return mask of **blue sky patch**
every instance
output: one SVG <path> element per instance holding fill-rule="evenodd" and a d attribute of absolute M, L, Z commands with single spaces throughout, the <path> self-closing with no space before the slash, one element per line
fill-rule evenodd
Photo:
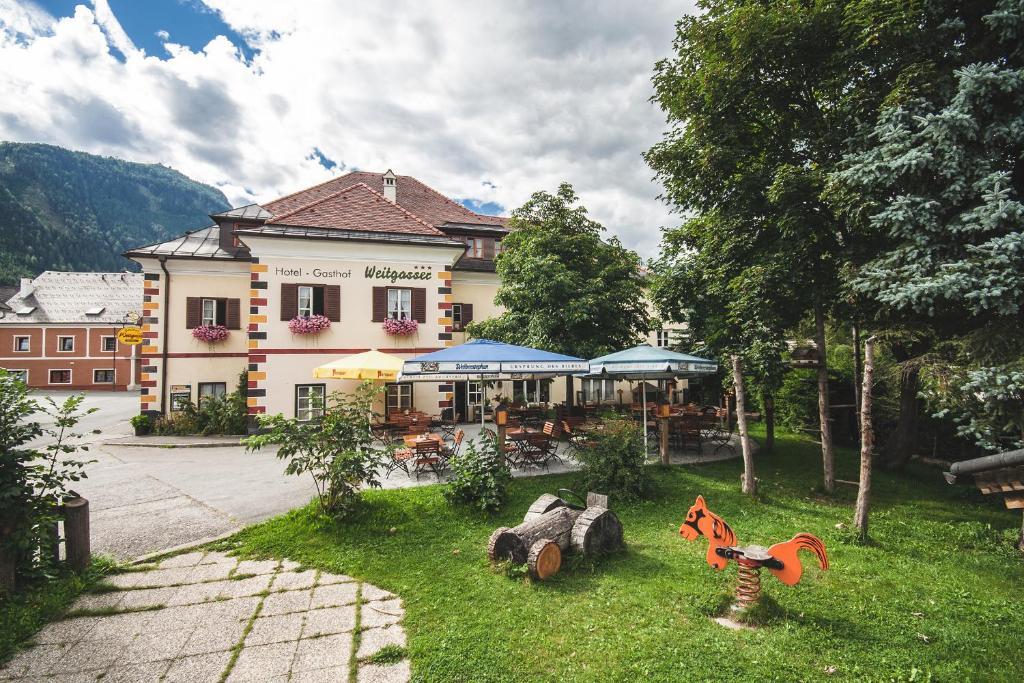
<path fill-rule="evenodd" d="M 469 198 L 465 199 L 457 199 L 456 201 L 468 209 L 476 213 L 483 215 L 490 215 L 495 216 L 504 215 L 505 209 L 501 204 L 491 201 L 485 201 L 478 199 Z"/>
<path fill-rule="evenodd" d="M 112 11 L 131 40 L 149 55 L 164 58 L 168 56 L 163 46 L 164 40 L 186 46 L 195 51 L 199 51 L 218 35 L 223 35 L 234 44 L 248 62 L 256 53 L 246 42 L 243 37 L 224 23 L 219 14 L 195 0 L 108 0 Z M 85 5 L 92 9 L 91 3 L 71 0 L 37 0 L 37 4 L 56 17 L 72 16 L 76 5 Z M 110 49 L 119 58 L 124 58 L 115 48 Z"/>
<path fill-rule="evenodd" d="M 338 167 L 338 163 L 328 157 L 318 148 L 314 148 L 312 153 L 308 158 L 316 160 L 323 168 L 329 171 Z"/>

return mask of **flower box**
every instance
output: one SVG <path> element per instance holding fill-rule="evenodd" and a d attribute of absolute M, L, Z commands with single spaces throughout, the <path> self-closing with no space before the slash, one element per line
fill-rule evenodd
<path fill-rule="evenodd" d="M 193 337 L 197 340 L 212 344 L 222 341 L 228 337 L 229 333 L 228 329 L 222 325 L 201 325 L 192 329 Z"/>
<path fill-rule="evenodd" d="M 414 319 L 386 319 L 383 323 L 383 328 L 385 333 L 392 336 L 408 336 L 414 334 L 418 331 L 418 321 Z"/>
<path fill-rule="evenodd" d="M 326 316 L 320 315 L 313 315 L 306 317 L 296 317 L 290 320 L 288 324 L 289 330 L 294 334 L 302 334 L 304 335 L 317 334 L 331 327 L 331 321 Z"/>

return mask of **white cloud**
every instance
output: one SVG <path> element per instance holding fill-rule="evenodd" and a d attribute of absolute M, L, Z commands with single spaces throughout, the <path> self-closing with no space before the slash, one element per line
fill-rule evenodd
<path fill-rule="evenodd" d="M 562 179 L 574 184 L 595 218 L 645 256 L 655 253 L 660 227 L 673 221 L 640 154 L 660 138 L 664 116 L 649 101 L 652 64 L 669 51 L 675 22 L 693 3 L 650 2 L 637 9 L 624 2 L 567 2 L 467 3 L 451 1 L 344 4 L 325 0 L 291 3 L 245 0 L 207 0 L 207 4 L 259 51 L 250 64 L 226 38 L 216 37 L 199 52 L 167 40 L 165 56 L 147 55 L 134 46 L 105 0 L 76 8 L 74 16 L 54 20 L 34 6 L 0 0 L 0 91 L 19 94 L 0 103 L 0 138 L 39 141 L 141 161 L 164 163 L 224 190 L 231 200 L 268 199 L 320 181 L 329 175 L 310 155 L 315 147 L 347 169 L 393 170 L 417 177 L 450 196 L 494 201 L 513 209 L 537 189 L 553 190 Z"/>

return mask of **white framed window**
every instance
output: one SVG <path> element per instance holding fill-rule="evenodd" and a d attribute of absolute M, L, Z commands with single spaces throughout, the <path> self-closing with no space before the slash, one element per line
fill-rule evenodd
<path fill-rule="evenodd" d="M 112 353 L 116 351 L 116 337 L 112 336 L 102 336 L 101 339 L 101 346 L 103 352 Z"/>
<path fill-rule="evenodd" d="M 467 402 L 469 406 L 479 406 L 482 402 L 482 384 L 479 382 L 467 382 Z"/>
<path fill-rule="evenodd" d="M 466 239 L 467 249 L 466 256 L 470 258 L 480 259 L 483 258 L 483 239 L 478 237 L 470 237 Z"/>
<path fill-rule="evenodd" d="M 201 324 L 204 326 L 212 326 L 218 324 L 217 313 L 217 299 L 202 298 L 201 319 Z"/>
<path fill-rule="evenodd" d="M 513 401 L 516 403 L 545 403 L 549 402 L 549 382 L 542 380 L 517 380 L 512 382 L 513 388 Z"/>
<path fill-rule="evenodd" d="M 205 399 L 210 397 L 223 398 L 226 394 L 226 383 L 222 382 L 198 382 L 198 400 L 200 406 Z"/>
<path fill-rule="evenodd" d="M 114 384 L 114 369 L 93 369 L 93 384 Z"/>
<path fill-rule="evenodd" d="M 389 289 L 387 290 L 388 300 L 387 317 L 390 319 L 412 319 L 412 306 L 411 301 L 412 291 L 409 289 Z"/>
<path fill-rule="evenodd" d="M 74 336 L 59 336 L 57 350 L 60 352 L 74 352 Z"/>
<path fill-rule="evenodd" d="M 453 302 L 451 311 L 452 311 L 453 328 L 456 330 L 461 330 L 463 326 L 462 317 L 462 304 Z"/>
<path fill-rule="evenodd" d="M 400 412 L 407 410 L 411 410 L 413 406 L 413 392 L 411 383 L 391 383 L 386 385 L 386 403 L 387 413 Z"/>
<path fill-rule="evenodd" d="M 504 249 L 502 240 L 497 240 L 497 238 L 494 242 L 494 247 L 495 257 L 503 253 Z"/>
<path fill-rule="evenodd" d="M 296 385 L 295 414 L 297 421 L 308 421 L 322 417 L 324 413 L 325 397 L 325 384 L 307 384 L 305 385 Z"/>
<path fill-rule="evenodd" d="M 583 385 L 584 397 L 585 401 L 599 403 L 612 402 L 615 398 L 615 382 L 611 379 L 589 379 L 584 381 Z"/>
<path fill-rule="evenodd" d="M 28 369 L 20 369 L 6 368 L 6 372 L 17 380 L 25 384 L 29 383 L 28 382 Z"/>
<path fill-rule="evenodd" d="M 297 309 L 299 317 L 309 317 L 313 315 L 314 303 L 313 286 L 300 285 L 297 289 L 298 297 L 298 307 Z"/>
<path fill-rule="evenodd" d="M 671 330 L 666 329 L 656 330 L 656 343 L 659 348 L 667 348 L 671 346 L 672 341 Z"/>
<path fill-rule="evenodd" d="M 49 370 L 48 384 L 71 384 L 72 378 L 72 373 L 70 369 Z"/>
<path fill-rule="evenodd" d="M 30 336 L 14 336 L 14 352 L 30 352 Z"/>

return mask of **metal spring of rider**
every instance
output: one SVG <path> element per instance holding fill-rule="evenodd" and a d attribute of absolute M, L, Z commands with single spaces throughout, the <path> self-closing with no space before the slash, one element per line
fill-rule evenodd
<path fill-rule="evenodd" d="M 736 608 L 744 610 L 748 609 L 753 606 L 759 601 L 761 589 L 760 567 L 751 567 L 739 562 L 738 571 L 738 582 L 736 590 Z"/>

